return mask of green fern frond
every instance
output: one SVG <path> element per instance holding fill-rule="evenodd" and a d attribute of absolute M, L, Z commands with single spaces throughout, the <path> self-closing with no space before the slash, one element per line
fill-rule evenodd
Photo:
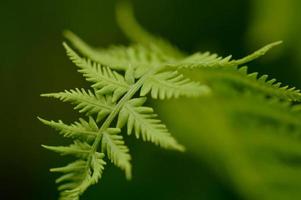
<path fill-rule="evenodd" d="M 282 84 L 274 79 L 268 79 L 268 76 L 266 75 L 259 76 L 257 72 L 248 74 L 247 69 L 249 69 L 245 66 L 239 68 L 235 66 L 233 67 L 228 67 L 226 68 L 222 67 L 202 68 L 198 69 L 200 73 L 197 73 L 197 77 L 201 78 L 204 81 L 211 84 L 212 82 L 213 84 L 217 81 L 220 82 L 222 81 L 240 90 L 245 91 L 245 90 L 263 94 L 269 97 L 276 97 L 284 100 L 291 101 L 301 101 L 301 95 L 300 90 L 294 87 L 290 88 L 289 86 L 282 86 Z"/>
<path fill-rule="evenodd" d="M 60 119 L 58 122 L 52 121 L 54 120 L 49 121 L 41 118 L 38 118 L 42 123 L 55 129 L 62 135 L 65 137 L 70 138 L 83 138 L 87 140 L 88 141 L 95 138 L 97 135 L 98 128 L 96 123 L 92 117 L 89 117 L 89 122 L 88 122 L 81 118 L 80 117 L 79 122 L 74 122 L 73 124 L 69 125 L 68 125 L 64 123 Z"/>
<path fill-rule="evenodd" d="M 111 99 L 110 97 L 105 97 L 100 95 L 96 95 L 90 90 L 81 89 L 75 88 L 77 89 L 65 90 L 64 92 L 45 94 L 40 95 L 43 97 L 50 97 L 58 99 L 65 102 L 69 102 L 76 105 L 73 109 L 79 110 L 80 113 L 86 113 L 87 117 L 93 114 L 97 114 L 97 119 L 96 121 L 98 122 L 104 118 L 112 111 L 114 104 Z"/>
<path fill-rule="evenodd" d="M 82 159 L 86 159 L 91 149 L 91 147 L 88 143 L 79 141 L 80 140 L 75 140 L 74 143 L 68 146 L 52 146 L 42 145 L 43 147 L 47 149 L 55 152 L 58 153 L 63 156 L 69 155 L 73 155 L 74 156 Z"/>
<path fill-rule="evenodd" d="M 89 60 L 84 59 L 80 57 L 65 43 L 63 44 L 67 52 L 67 54 L 70 58 L 72 62 L 77 65 L 80 69 L 78 71 L 82 73 L 83 73 L 86 78 L 86 80 L 95 83 L 91 86 L 96 89 L 96 93 L 103 95 L 113 93 L 113 99 L 111 100 L 115 101 L 121 96 L 128 91 L 128 90 L 130 86 L 125 80 L 123 76 L 116 72 L 105 66 L 101 66 L 100 64 L 94 63 Z"/>
<path fill-rule="evenodd" d="M 165 99 L 176 98 L 180 96 L 194 97 L 199 96 L 206 94 L 210 93 L 210 89 L 206 86 L 202 85 L 198 82 L 194 82 L 184 77 L 183 75 L 176 71 L 165 71 L 167 72 L 163 72 L 156 74 L 155 74 L 147 79 L 141 89 L 140 95 L 143 96 L 150 92 L 151 93 L 151 97 L 155 99 Z"/>
<path fill-rule="evenodd" d="M 93 48 L 83 41 L 80 38 L 70 31 L 65 33 L 65 37 L 69 40 L 74 47 L 79 50 L 80 53 L 92 60 L 96 62 L 109 67 L 115 70 L 121 70 L 126 71 L 130 67 L 135 69 L 142 68 L 147 68 L 167 61 L 174 60 L 173 58 L 169 57 L 163 53 L 158 51 L 155 46 L 150 44 L 146 45 L 136 44 L 129 47 L 119 46 L 113 46 L 106 49 L 99 49 Z"/>
<path fill-rule="evenodd" d="M 121 135 L 117 135 L 120 133 L 120 129 L 115 128 L 111 128 L 104 132 L 103 132 L 101 148 L 102 148 L 102 152 L 107 152 L 108 156 L 109 159 L 117 166 L 124 170 L 126 175 L 127 179 L 131 179 L 132 175 L 131 168 L 131 164 L 130 162 L 131 158 L 128 147 L 125 144 Z"/>
<path fill-rule="evenodd" d="M 159 120 L 151 107 L 144 106 L 147 97 L 142 97 L 149 93 L 152 98 L 167 99 L 182 96 L 190 97 L 199 96 L 208 96 L 209 92 L 215 95 L 217 84 L 221 88 L 232 88 L 240 93 L 247 91 L 253 94 L 259 92 L 264 95 L 264 101 L 267 97 L 288 101 L 301 101 L 301 93 L 293 88 L 283 87 L 273 79 L 268 81 L 266 75 L 259 77 L 256 73 L 248 74 L 246 67 L 239 67 L 261 56 L 281 42 L 273 43 L 262 48 L 250 55 L 238 60 L 232 60 L 230 56 L 223 58 L 215 54 L 205 53 L 198 53 L 188 56 L 181 52 L 171 44 L 148 33 L 135 21 L 130 7 L 126 4 L 120 4 L 118 10 L 118 19 L 127 35 L 138 43 L 128 47 L 118 46 L 102 49 L 96 49 L 91 47 L 73 33 L 65 31 L 65 36 L 80 53 L 89 59 L 81 57 L 65 43 L 62 43 L 71 61 L 78 67 L 78 71 L 83 74 L 87 81 L 92 82 L 91 90 L 77 89 L 56 93 L 44 94 L 43 97 L 52 97 L 75 105 L 75 109 L 89 117 L 89 121 L 80 118 L 78 122 L 68 125 L 60 121 L 50 121 L 39 118 L 41 122 L 58 130 L 61 135 L 75 141 L 69 146 L 43 146 L 62 155 L 70 155 L 76 158 L 75 161 L 63 167 L 50 170 L 64 174 L 58 180 L 62 200 L 77 200 L 89 186 L 98 182 L 101 177 L 105 164 L 104 155 L 115 165 L 125 171 L 126 177 L 131 179 L 131 156 L 122 136 L 121 128 L 125 126 L 128 135 L 135 134 L 136 138 L 151 142 L 163 148 L 181 151 L 185 149 L 169 132 L 166 126 Z M 263 103 L 256 109 L 243 112 L 254 113 L 259 116 L 271 119 L 271 116 L 264 116 L 260 111 L 261 105 L 270 110 L 277 109 L 279 120 L 283 117 L 287 117 L 287 123 L 294 126 L 300 126 L 295 119 L 295 114 L 292 110 L 286 115 L 281 116 L 281 112 L 285 112 L 289 109 L 284 106 L 282 111 L 278 102 L 269 106 Z M 186 68 L 197 68 L 203 82 L 208 82 L 208 86 L 186 78 L 181 72 L 176 71 L 179 67 L 182 71 Z M 223 146 L 223 141 L 218 143 Z M 287 107 L 292 107 L 290 103 Z"/>
<path fill-rule="evenodd" d="M 74 143 L 69 146 L 47 146 L 43 145 L 43 147 L 50 150 L 65 156 L 66 155 L 72 155 L 80 159 L 62 167 L 50 169 L 51 172 L 62 173 L 63 175 L 56 180 L 56 183 L 61 185 L 57 188 L 61 192 L 60 200 L 67 200 L 71 199 L 77 200 L 82 193 L 91 185 L 96 184 L 101 177 L 102 172 L 106 163 L 103 159 L 104 155 L 105 154 L 94 152 L 91 158 L 90 156 L 92 148 L 88 143 L 82 142 L 76 140 Z"/>
<path fill-rule="evenodd" d="M 245 64 L 262 56 L 266 54 L 269 50 L 278 45 L 282 43 L 282 41 L 278 41 L 267 45 L 263 47 L 251 54 L 243 58 L 236 60 L 231 60 L 232 56 L 231 55 L 224 58 L 219 56 L 216 54 L 211 54 L 210 52 L 200 53 L 196 53 L 183 59 L 184 60 L 177 61 L 174 63 L 167 64 L 171 67 L 182 68 L 193 68 L 214 67 L 224 67 L 239 66 Z"/>
<path fill-rule="evenodd" d="M 162 147 L 169 149 L 174 149 L 182 151 L 184 150 L 184 147 L 176 142 L 176 140 L 171 136 L 166 127 L 160 120 L 156 119 L 157 115 L 153 113 L 153 109 L 149 107 L 142 106 L 146 100 L 146 98 L 136 98 L 127 102 L 120 112 L 118 118 L 117 127 L 122 128 L 127 123 L 127 132 L 130 136 L 134 132 L 137 138 L 142 137 L 143 140 L 152 142 Z"/>
<path fill-rule="evenodd" d="M 253 87 L 255 91 L 257 89 L 270 96 L 275 96 L 282 99 L 292 101 L 301 101 L 301 95 L 300 90 L 295 88 L 295 87 L 284 86 L 283 87 L 281 82 L 277 82 L 276 79 L 272 79 L 268 80 L 268 75 L 257 76 L 259 74 L 255 72 L 250 74 L 247 73 L 247 68 L 246 66 L 239 68 L 239 72 L 249 80 L 249 86 Z M 246 80 L 246 84 L 248 84 L 247 82 Z"/>

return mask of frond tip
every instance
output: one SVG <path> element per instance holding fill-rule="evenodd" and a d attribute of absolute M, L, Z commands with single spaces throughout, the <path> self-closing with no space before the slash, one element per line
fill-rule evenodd
<path fill-rule="evenodd" d="M 94 114 L 98 115 L 97 116 L 97 122 L 98 122 L 104 118 L 112 111 L 114 104 L 111 98 L 95 94 L 90 90 L 81 89 L 75 88 L 77 89 L 68 90 L 70 91 L 66 90 L 63 92 L 55 93 L 43 94 L 40 96 L 45 97 L 50 97 L 58 99 L 65 102 L 69 102 L 75 105 L 74 109 L 79 110 L 80 113 L 86 113 L 87 116 Z"/>
<path fill-rule="evenodd" d="M 228 67 L 239 66 L 245 64 L 258 58 L 264 55 L 271 49 L 276 46 L 280 45 L 283 41 L 278 41 L 267 45 L 263 47 L 251 54 L 243 58 L 235 60 L 233 60 L 231 55 L 226 57 L 222 57 L 217 55 L 218 54 L 211 54 L 210 52 L 200 53 L 200 52 L 193 54 L 190 56 L 186 57 L 181 60 L 176 60 L 178 61 L 168 63 L 167 66 L 171 67 L 180 68 L 196 68 L 217 67 Z"/>
<path fill-rule="evenodd" d="M 73 142 L 75 143 L 65 147 L 63 146 L 59 147 L 49 146 L 42 146 L 45 148 L 58 153 L 62 155 L 71 155 L 75 156 L 79 159 L 65 166 L 56 168 L 53 168 L 49 171 L 64 174 L 56 180 L 56 183 L 61 185 L 57 188 L 60 192 L 60 200 L 67 200 L 71 199 L 78 200 L 80 195 L 90 186 L 96 184 L 101 177 L 104 169 L 105 162 L 103 159 L 105 154 L 96 152 L 90 155 L 92 148 L 89 144 L 78 141 Z"/>
<path fill-rule="evenodd" d="M 49 121 L 38 117 L 39 120 L 46 125 L 51 127 L 57 130 L 64 137 L 89 141 L 94 139 L 97 135 L 98 128 L 96 123 L 92 117 L 89 118 L 89 122 L 88 122 L 81 118 L 80 117 L 79 122 L 74 122 L 73 124 L 69 125 L 65 124 L 64 122 L 60 120 L 58 122 L 52 121 L 54 120 Z"/>

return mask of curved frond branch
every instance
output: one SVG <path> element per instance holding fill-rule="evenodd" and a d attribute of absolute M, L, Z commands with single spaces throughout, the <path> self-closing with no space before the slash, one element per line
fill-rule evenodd
<path fill-rule="evenodd" d="M 94 60 L 94 58 L 98 56 L 97 51 L 97 49 L 92 47 L 89 45 L 78 36 L 76 34 L 69 30 L 65 30 L 63 33 L 64 37 L 84 56 L 93 60 Z"/>
<path fill-rule="evenodd" d="M 283 43 L 281 42 L 283 41 L 277 41 L 272 43 L 271 43 L 259 49 L 253 53 L 243 58 L 236 60 L 231 61 L 233 64 L 237 66 L 245 64 L 258 58 L 263 56 L 269 51 L 273 48 Z"/>

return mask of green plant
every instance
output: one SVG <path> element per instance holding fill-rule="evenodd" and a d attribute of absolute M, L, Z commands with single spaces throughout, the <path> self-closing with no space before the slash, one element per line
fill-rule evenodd
<path fill-rule="evenodd" d="M 202 96 L 201 100 L 206 107 L 199 111 L 207 117 L 208 124 L 204 124 L 204 131 L 212 130 L 212 121 L 218 121 L 219 128 L 213 131 L 225 136 L 214 142 L 209 141 L 215 137 L 207 135 L 207 139 L 203 140 L 214 147 L 218 144 L 226 148 L 224 154 L 220 153 L 218 148 L 212 150 L 218 155 L 222 155 L 228 159 L 226 163 L 235 170 L 243 170 L 236 174 L 232 180 L 244 195 L 256 198 L 262 194 L 254 194 L 249 188 L 258 183 L 257 176 L 249 166 L 249 160 L 234 161 L 229 157 L 232 153 L 240 148 L 236 138 L 227 133 L 232 132 L 225 114 L 229 112 L 232 119 L 246 120 L 249 127 L 243 127 L 248 132 L 252 132 L 254 127 L 258 128 L 257 124 L 268 121 L 270 126 L 277 124 L 279 120 L 283 122 L 281 128 L 288 126 L 298 130 L 301 126 L 297 119 L 300 115 L 298 106 L 293 105 L 289 102 L 301 100 L 301 93 L 294 88 L 283 87 L 274 79 L 268 80 L 266 75 L 259 77 L 257 73 L 247 74 L 247 67 L 241 66 L 263 55 L 269 50 L 280 42 L 273 43 L 262 48 L 245 58 L 234 60 L 229 56 L 224 58 L 208 52 L 187 55 L 176 48 L 166 41 L 151 35 L 139 26 L 133 17 L 130 7 L 126 4 L 120 4 L 117 14 L 117 18 L 122 29 L 135 43 L 129 47 L 119 46 L 114 46 L 107 49 L 96 49 L 89 46 L 74 34 L 68 31 L 64 34 L 70 42 L 86 59 L 80 56 L 65 43 L 63 44 L 72 62 L 79 68 L 79 72 L 83 74 L 87 81 L 92 82 L 92 89 L 75 89 L 57 93 L 44 94 L 41 96 L 52 97 L 74 104 L 76 109 L 81 113 L 85 113 L 89 120 L 82 119 L 68 126 L 61 121 L 50 121 L 39 118 L 43 123 L 56 129 L 65 137 L 71 138 L 75 142 L 69 146 L 42 146 L 63 155 L 70 155 L 77 157 L 75 161 L 63 167 L 51 169 L 51 171 L 64 174 L 56 182 L 60 184 L 61 200 L 76 200 L 91 185 L 96 184 L 101 177 L 105 165 L 104 156 L 107 155 L 108 159 L 117 166 L 124 170 L 127 178 L 131 179 L 131 157 L 121 135 L 121 128 L 127 125 L 127 133 L 154 143 L 164 148 L 183 151 L 184 147 L 175 140 L 154 113 L 152 108 L 143 106 L 149 93 L 153 99 L 168 99 L 181 96 L 192 97 Z M 189 75 L 188 69 L 199 70 L 198 76 Z M 245 186 L 240 186 L 239 180 L 243 176 Z M 184 106 L 180 106 L 179 113 L 185 114 Z M 199 140 L 196 135 L 188 134 L 190 138 L 196 138 L 195 142 Z M 275 142 L 268 144 L 263 145 L 273 145 L 278 148 L 279 143 Z M 191 77 L 200 81 L 193 81 L 185 76 L 185 74 Z M 268 141 L 270 136 L 258 135 Z M 268 132 L 272 130 L 267 127 L 263 132 Z M 249 113 L 248 117 L 238 113 Z M 238 124 L 237 129 L 246 125 Z M 294 152 L 293 147 L 286 150 Z M 195 149 L 195 145 L 191 144 L 191 149 Z M 199 105 L 194 104 L 195 108 L 199 109 Z M 243 158 L 243 152 L 238 153 Z M 290 146 L 290 139 L 286 146 Z M 298 146 L 295 151 L 299 152 Z"/>

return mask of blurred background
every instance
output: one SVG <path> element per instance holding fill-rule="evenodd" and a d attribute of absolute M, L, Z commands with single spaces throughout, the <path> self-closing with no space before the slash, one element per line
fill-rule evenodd
<path fill-rule="evenodd" d="M 41 144 L 61 144 L 65 142 L 53 130 L 41 124 L 36 118 L 37 116 L 72 121 L 78 116 L 68 104 L 41 98 L 38 94 L 59 91 L 70 88 L 87 86 L 84 80 L 66 56 L 61 44 L 63 40 L 62 31 L 69 28 L 89 43 L 98 46 L 107 46 L 111 44 L 129 44 L 119 29 L 115 20 L 115 0 L 63 0 L 41 1 L 37 0 L 19 1 L 13 0 L 7 1 L 3 0 L 0 4 L 1 29 L 0 34 L 1 45 L 0 52 L 1 58 L 0 67 L 1 111 L 0 180 L 0 199 L 48 200 L 56 199 L 58 194 L 54 183 L 55 175 L 49 173 L 48 168 L 62 165 L 62 158 L 41 148 Z M 301 15 L 299 11 L 301 1 L 296 0 L 153 0 L 132 0 L 137 20 L 151 32 L 168 39 L 182 49 L 189 52 L 210 50 L 224 56 L 232 53 L 236 59 L 272 41 L 283 40 L 283 44 L 265 57 L 252 63 L 251 70 L 267 73 L 285 83 L 301 88 L 300 74 L 301 70 Z M 196 158 L 194 154 L 163 151 L 153 145 L 137 141 L 131 137 L 126 139 L 130 147 L 133 159 L 133 180 L 128 182 L 121 171 L 109 164 L 100 183 L 88 190 L 83 199 L 177 199 L 241 199 L 225 180 L 221 180 L 206 162 Z M 171 121 L 162 118 L 172 130 L 177 132 Z"/>

